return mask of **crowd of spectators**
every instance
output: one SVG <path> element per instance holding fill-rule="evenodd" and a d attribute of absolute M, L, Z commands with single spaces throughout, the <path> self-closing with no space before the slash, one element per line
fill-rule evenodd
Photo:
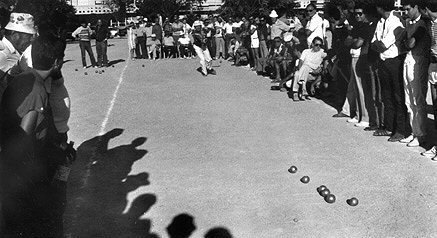
<path fill-rule="evenodd" d="M 437 55 L 437 1 L 402 0 L 404 11 L 395 11 L 394 0 L 374 1 L 374 3 L 361 4 L 352 0 L 346 0 L 339 4 L 328 3 L 323 11 L 319 11 L 314 4 L 309 4 L 304 11 L 296 11 L 288 9 L 273 9 L 268 16 L 257 15 L 244 17 L 227 17 L 210 15 L 203 20 L 199 15 L 191 26 L 186 17 L 175 17 L 170 21 L 167 17 L 160 28 L 160 18 L 155 19 L 154 23 L 144 22 L 131 25 L 131 34 L 136 36 L 136 40 L 132 44 L 137 57 L 154 59 L 168 57 L 189 58 L 201 54 L 200 58 L 202 66 L 208 65 L 211 60 L 224 59 L 232 62 L 237 67 L 243 67 L 262 77 L 270 78 L 273 86 L 283 92 L 288 92 L 289 97 L 296 102 L 310 100 L 312 96 L 329 98 L 338 111 L 333 117 L 338 118 L 347 118 L 347 122 L 368 131 L 373 131 L 373 136 L 389 136 L 388 141 L 404 143 L 410 147 L 422 146 L 431 149 L 421 154 L 436 160 L 436 147 L 432 147 L 427 127 L 426 96 L 430 84 L 433 100 L 437 105 L 435 84 Z M 201 51 L 195 50 L 195 34 L 202 36 Z M 142 40 L 143 35 L 146 40 L 146 56 L 139 51 Z M 436 106 L 433 113 L 437 115 Z"/>

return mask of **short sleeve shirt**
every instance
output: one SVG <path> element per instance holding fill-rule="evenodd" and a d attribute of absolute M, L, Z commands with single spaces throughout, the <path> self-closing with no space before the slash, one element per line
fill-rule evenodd
<path fill-rule="evenodd" d="M 327 56 L 325 52 L 322 50 L 315 52 L 311 49 L 307 49 L 303 51 L 300 58 L 303 62 L 303 64 L 310 66 L 311 69 L 316 69 L 320 66 L 323 61 L 323 59 Z"/>
<path fill-rule="evenodd" d="M 323 30 L 324 26 L 324 20 L 317 14 L 315 14 L 306 25 L 306 29 L 311 31 L 312 33 L 308 36 L 307 41 L 308 45 L 310 45 L 315 37 L 319 37 L 322 39 L 324 38 L 324 34 Z"/>
<path fill-rule="evenodd" d="M 1 108 L 0 117 L 2 120 L 2 125 L 1 130 L 3 142 L 6 142 L 10 138 L 17 135 L 16 133 L 20 131 L 21 121 L 26 114 L 32 111 L 36 111 L 38 113 L 34 137 L 35 135 L 36 143 L 42 147 L 47 135 L 48 123 L 48 96 L 45 88 L 43 79 L 32 69 L 30 69 L 20 74 L 15 76 L 10 82 L 3 96 Z"/>

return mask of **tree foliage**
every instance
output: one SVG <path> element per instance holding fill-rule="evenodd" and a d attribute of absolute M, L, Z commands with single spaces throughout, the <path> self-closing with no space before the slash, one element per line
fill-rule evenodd
<path fill-rule="evenodd" d="M 296 2 L 293 0 L 223 0 L 223 4 L 219 11 L 222 14 L 230 16 L 245 16 L 260 15 L 264 15 L 264 16 L 269 14 L 271 10 L 276 9 L 283 9 L 287 11 L 291 10 L 296 6 Z"/>
<path fill-rule="evenodd" d="M 160 14 L 165 17 L 170 17 L 178 14 L 181 10 L 185 10 L 189 11 L 193 8 L 202 4 L 205 0 L 162 0 L 158 1 L 154 0 L 144 0 L 138 5 L 139 9 L 138 12 L 143 15 L 146 16 Z"/>

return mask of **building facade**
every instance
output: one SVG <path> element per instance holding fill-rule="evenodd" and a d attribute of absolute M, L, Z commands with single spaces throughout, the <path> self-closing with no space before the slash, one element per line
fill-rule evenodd
<path fill-rule="evenodd" d="M 109 6 L 109 4 L 107 0 L 67 0 L 67 4 L 68 3 L 74 7 L 75 7 L 76 11 L 76 15 L 80 15 L 99 14 L 107 14 L 112 13 L 112 11 Z"/>

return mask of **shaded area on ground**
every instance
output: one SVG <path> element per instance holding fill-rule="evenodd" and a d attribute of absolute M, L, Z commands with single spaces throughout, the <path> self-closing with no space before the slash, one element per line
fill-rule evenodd
<path fill-rule="evenodd" d="M 130 192 L 135 190 L 139 187 L 149 185 L 148 174 L 144 172 L 136 175 L 128 175 L 134 162 L 144 157 L 148 152 L 137 148 L 145 143 L 147 139 L 143 136 L 133 140 L 131 144 L 123 145 L 108 149 L 108 144 L 110 140 L 122 134 L 123 129 L 114 129 L 104 135 L 95 137 L 82 143 L 78 148 L 77 164 L 73 168 L 78 173 L 71 178 L 69 200 L 71 206 L 75 206 L 71 214 L 66 214 L 67 225 L 70 229 L 65 232 L 74 236 L 72 237 L 158 237 L 150 233 L 151 221 L 139 219 L 156 203 L 157 199 L 154 194 L 144 194 L 137 197 L 132 203 L 127 213 L 123 214 L 127 204 L 126 196 Z"/>

